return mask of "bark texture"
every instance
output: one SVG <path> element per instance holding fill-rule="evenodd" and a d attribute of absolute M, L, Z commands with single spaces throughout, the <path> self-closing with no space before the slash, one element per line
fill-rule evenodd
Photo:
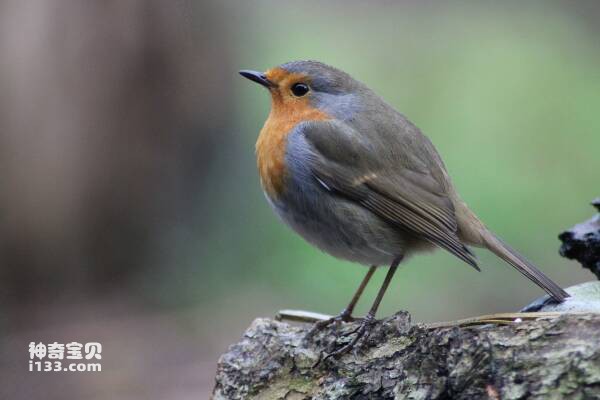
<path fill-rule="evenodd" d="M 566 314 L 555 318 L 518 322 L 507 325 L 488 324 L 479 326 L 436 328 L 410 324 L 410 315 L 402 312 L 377 323 L 365 346 L 357 353 L 315 364 L 323 353 L 350 340 L 351 336 L 343 336 L 355 330 L 358 323 L 345 324 L 337 331 L 332 327 L 318 334 L 308 344 L 302 341 L 310 325 L 294 325 L 270 319 L 256 319 L 245 333 L 241 341 L 233 345 L 219 360 L 213 399 L 284 399 L 291 400 L 314 399 L 573 399 L 600 399 L 600 314 Z"/>
<path fill-rule="evenodd" d="M 594 273 L 599 280 L 600 278 L 600 213 L 588 220 L 576 225 L 559 235 L 559 239 L 563 242 L 559 253 L 564 257 L 571 259 L 577 260 L 583 267 L 588 269 Z M 592 205 L 600 211 L 600 197 L 592 201 Z"/>

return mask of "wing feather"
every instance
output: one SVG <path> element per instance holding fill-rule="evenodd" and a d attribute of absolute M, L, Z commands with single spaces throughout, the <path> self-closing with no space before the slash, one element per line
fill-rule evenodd
<path fill-rule="evenodd" d="M 468 264 L 479 270 L 473 254 L 459 239 L 457 233 L 457 224 L 452 203 L 448 197 L 447 185 L 435 178 L 430 170 L 423 167 L 427 163 L 413 163 L 420 168 L 407 168 L 407 158 L 395 162 L 391 157 L 379 158 L 377 150 L 362 142 L 359 134 L 345 124 L 328 121 L 311 122 L 303 127 L 303 133 L 313 148 L 313 156 L 308 160 L 313 175 L 327 188 L 359 204 L 398 228 L 412 232 L 420 238 L 443 248 Z"/>

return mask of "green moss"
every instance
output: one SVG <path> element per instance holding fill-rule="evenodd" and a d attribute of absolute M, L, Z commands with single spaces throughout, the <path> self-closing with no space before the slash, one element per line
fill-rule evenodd
<path fill-rule="evenodd" d="M 283 376 L 281 379 L 269 384 L 269 386 L 252 397 L 250 398 L 253 400 L 278 400 L 282 399 L 291 400 L 300 400 L 312 398 L 316 390 L 315 383 L 312 381 L 304 378 L 290 377 Z"/>

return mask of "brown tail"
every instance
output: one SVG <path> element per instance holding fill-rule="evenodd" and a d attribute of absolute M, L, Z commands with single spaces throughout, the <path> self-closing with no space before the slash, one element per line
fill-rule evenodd
<path fill-rule="evenodd" d="M 543 289 L 552 297 L 559 302 L 563 301 L 570 295 L 565 291 L 530 262 L 492 233 L 488 231 L 484 238 L 485 244 L 488 249 L 518 270 L 520 272 Z"/>

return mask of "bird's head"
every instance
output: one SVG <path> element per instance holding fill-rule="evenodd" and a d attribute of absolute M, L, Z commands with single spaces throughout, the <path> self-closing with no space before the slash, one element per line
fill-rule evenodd
<path fill-rule="evenodd" d="M 274 109 L 282 105 L 286 108 L 298 106 L 309 106 L 317 108 L 328 108 L 327 105 L 339 102 L 340 98 L 350 95 L 365 87 L 343 71 L 316 61 L 292 61 L 262 72 L 247 70 L 240 71 L 241 75 L 267 88 L 271 95 Z"/>

